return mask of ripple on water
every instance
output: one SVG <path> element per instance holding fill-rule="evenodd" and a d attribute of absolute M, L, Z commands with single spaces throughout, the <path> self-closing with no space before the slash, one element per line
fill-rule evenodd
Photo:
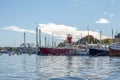
<path fill-rule="evenodd" d="M 118 57 L 97 57 L 79 56 L 38 56 L 34 54 L 32 55 L 23 54 L 21 55 L 15 55 L 9 56 L 6 54 L 4 54 L 0 56 L 0 79 L 3 80 L 48 80 L 46 79 L 51 80 L 51 79 L 53 80 L 57 79 L 62 80 L 82 80 L 80 79 L 84 80 L 88 79 L 89 80 L 120 80 L 119 75 L 120 77 L 120 58 Z"/>
<path fill-rule="evenodd" d="M 61 77 L 49 78 L 46 80 L 87 80 L 89 79 L 75 77 L 69 76 L 63 76 L 65 77 Z"/>

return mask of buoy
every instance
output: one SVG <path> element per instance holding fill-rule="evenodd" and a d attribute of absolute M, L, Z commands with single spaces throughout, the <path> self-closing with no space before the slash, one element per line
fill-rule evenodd
<path fill-rule="evenodd" d="M 10 52 L 9 55 L 10 56 L 11 56 Z"/>

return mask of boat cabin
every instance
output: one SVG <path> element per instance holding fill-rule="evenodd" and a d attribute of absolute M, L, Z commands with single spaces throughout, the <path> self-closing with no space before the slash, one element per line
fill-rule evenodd
<path fill-rule="evenodd" d="M 116 36 L 115 34 L 115 37 L 114 42 L 120 42 L 120 34 L 119 32 Z"/>

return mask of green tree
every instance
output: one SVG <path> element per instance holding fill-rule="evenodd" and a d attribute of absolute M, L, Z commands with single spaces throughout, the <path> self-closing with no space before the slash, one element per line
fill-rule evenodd
<path fill-rule="evenodd" d="M 65 47 L 65 43 L 67 42 L 65 39 L 64 41 L 59 43 L 58 46 L 59 47 Z"/>
<path fill-rule="evenodd" d="M 110 38 L 106 38 L 108 39 L 104 39 L 103 38 L 102 43 L 106 44 L 110 44 L 112 41 L 112 39 Z"/>
<path fill-rule="evenodd" d="M 99 41 L 99 40 L 95 38 L 91 35 L 89 35 L 84 38 L 84 42 L 86 42 L 90 44 L 96 44 L 101 41 Z"/>

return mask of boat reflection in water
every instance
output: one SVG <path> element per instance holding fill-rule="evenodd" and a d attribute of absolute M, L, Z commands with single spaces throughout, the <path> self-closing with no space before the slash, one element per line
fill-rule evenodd
<path fill-rule="evenodd" d="M 38 60 L 37 58 L 36 74 L 40 77 L 40 80 L 112 80 L 113 78 L 117 80 L 119 80 L 120 78 L 119 79 L 120 74 L 118 74 L 120 70 L 119 71 L 120 65 L 115 63 L 119 63 L 120 63 L 119 60 L 120 62 L 119 58 L 111 58 L 107 56 L 101 57 L 97 57 L 81 56 L 37 56 Z M 117 59 L 117 62 L 116 61 Z M 116 75 L 118 76 L 115 76 Z"/>
<path fill-rule="evenodd" d="M 49 79 L 56 80 L 55 78 L 57 78 L 57 80 L 79 80 L 83 79 L 82 80 L 86 79 L 91 80 L 120 80 L 120 58 L 118 57 L 112 57 L 106 56 L 98 57 L 80 56 L 38 56 L 34 54 L 29 55 L 27 54 L 17 55 L 9 56 L 6 54 L 4 54 L 0 56 L 0 63 L 1 61 L 0 70 L 0 80 L 45 80 Z"/>
<path fill-rule="evenodd" d="M 69 55 L 70 56 L 37 56 L 38 63 L 37 64 L 37 69 L 36 71 L 38 75 L 43 79 L 41 80 L 87 80 L 89 79 L 82 78 L 75 76 L 74 75 L 74 70 L 77 68 L 74 68 L 73 63 L 73 57 Z"/>
<path fill-rule="evenodd" d="M 74 71 L 72 69 L 72 56 L 66 56 L 66 75 L 57 77 L 52 77 L 51 79 L 51 77 L 46 80 L 88 80 L 84 78 L 74 77 L 72 75 Z"/>

